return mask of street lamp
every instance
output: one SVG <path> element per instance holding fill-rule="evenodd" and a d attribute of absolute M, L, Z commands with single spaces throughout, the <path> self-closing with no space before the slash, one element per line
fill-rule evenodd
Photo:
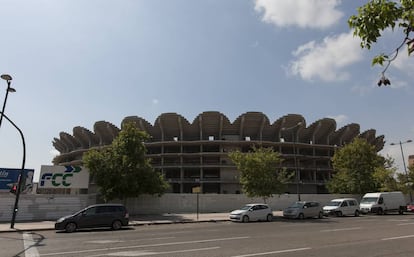
<path fill-rule="evenodd" d="M 409 183 L 409 178 L 408 173 L 406 167 L 404 155 L 402 145 L 406 143 L 411 143 L 412 141 L 413 140 L 408 140 L 404 142 L 399 141 L 399 143 L 401 151 L 403 163 L 405 175 L 406 175 L 406 182 L 409 187 L 410 203 L 413 201 L 412 196 L 411 189 L 411 185 L 407 183 Z M 389 145 L 397 145 L 397 143 L 392 143 Z"/>
<path fill-rule="evenodd" d="M 5 80 L 6 80 L 7 84 L 7 87 L 4 101 L 1 113 L 0 120 L 0 128 L 1 126 L 3 117 L 7 100 L 8 94 L 10 92 L 16 92 L 16 90 L 10 86 L 11 84 L 12 77 L 10 75 L 6 74 L 2 74 L 0 77 Z"/>
<path fill-rule="evenodd" d="M 11 227 L 12 229 L 14 228 L 15 220 L 17 214 L 18 208 L 18 204 L 22 185 L 24 173 L 25 164 L 26 156 L 26 146 L 24 136 L 22 132 L 19 127 L 2 112 L 0 114 L 6 118 L 18 131 L 21 137 L 22 141 L 23 148 L 22 167 L 21 167 L 19 179 L 16 191 L 16 196 L 13 211 L 11 223 Z"/>
<path fill-rule="evenodd" d="M 301 199 L 299 187 L 300 176 L 297 164 L 296 151 L 296 143 L 297 131 L 298 131 L 296 128 L 302 125 L 302 122 L 298 122 L 297 124 L 291 127 L 286 128 L 282 128 L 282 131 L 292 130 L 293 151 L 294 162 L 296 181 L 296 189 L 297 197 L 298 201 L 301 201 Z"/>

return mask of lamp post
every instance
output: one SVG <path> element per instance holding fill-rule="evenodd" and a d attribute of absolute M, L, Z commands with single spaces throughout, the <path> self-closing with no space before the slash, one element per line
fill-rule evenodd
<path fill-rule="evenodd" d="M 10 92 L 16 92 L 16 90 L 10 86 L 11 84 L 12 77 L 10 75 L 6 74 L 2 74 L 0 77 L 5 80 L 6 80 L 7 84 L 7 87 L 5 97 L 3 104 L 3 105 L 0 118 L 0 128 L 1 126 L 3 117 L 7 100 L 9 91 Z"/>
<path fill-rule="evenodd" d="M 299 188 L 299 184 L 300 176 L 299 171 L 297 166 L 296 149 L 296 142 L 297 132 L 296 128 L 303 124 L 301 123 L 303 122 L 298 122 L 297 124 L 291 127 L 286 128 L 282 128 L 283 131 L 291 130 L 292 132 L 293 151 L 294 162 L 296 181 L 296 189 L 297 197 L 298 201 L 301 201 L 300 191 Z"/>
<path fill-rule="evenodd" d="M 403 150 L 403 149 L 402 145 L 407 143 L 411 143 L 413 141 L 411 140 L 407 140 L 404 142 L 399 141 L 400 148 L 402 156 L 403 163 L 405 175 L 406 177 L 406 182 L 409 187 L 410 203 L 413 201 L 411 190 L 411 185 L 409 183 L 409 178 L 406 166 L 405 161 Z M 390 145 L 397 145 L 397 143 L 390 143 Z"/>
<path fill-rule="evenodd" d="M 11 223 L 11 227 L 13 230 L 14 226 L 15 220 L 17 214 L 18 208 L 18 203 L 20 195 L 22 184 L 24 172 L 26 156 L 26 148 L 24 136 L 22 132 L 19 127 L 2 112 L 0 114 L 5 117 L 5 119 L 9 121 L 18 131 L 21 137 L 22 141 L 23 149 L 22 166 L 20 172 L 19 179 L 16 191 L 16 196 L 13 211 Z"/>

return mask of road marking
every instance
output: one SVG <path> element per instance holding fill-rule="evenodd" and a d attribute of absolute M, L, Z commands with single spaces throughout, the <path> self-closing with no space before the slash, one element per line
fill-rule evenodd
<path fill-rule="evenodd" d="M 401 239 L 410 238 L 414 237 L 414 235 L 409 235 L 405 236 L 401 236 L 397 237 L 384 238 L 380 240 L 385 240 L 383 241 L 388 240 L 392 240 Z"/>
<path fill-rule="evenodd" d="M 412 223 L 403 223 L 397 224 L 398 226 L 409 225 L 414 225 L 414 222 L 410 222 Z"/>
<path fill-rule="evenodd" d="M 31 233 L 23 233 L 22 238 L 23 236 L 23 241 L 25 257 L 38 257 L 40 256 L 36 247 L 35 241 L 34 241 Z"/>
<path fill-rule="evenodd" d="M 158 238 L 150 238 L 134 240 L 129 240 L 125 241 L 121 240 L 100 240 L 88 241 L 85 243 L 100 244 L 119 243 L 128 242 L 148 241 L 149 240 L 159 240 L 172 239 L 176 237 L 162 237 Z"/>
<path fill-rule="evenodd" d="M 165 246 L 173 245 L 188 244 L 199 243 L 214 242 L 223 241 L 234 240 L 247 239 L 251 237 L 232 237 L 230 238 L 221 238 L 213 239 L 199 240 L 189 241 L 171 242 L 167 243 L 151 244 L 134 246 L 114 247 L 103 248 L 95 249 L 84 250 L 78 251 L 63 252 L 47 253 L 41 255 L 44 256 L 52 256 L 61 255 L 76 254 L 92 252 L 99 252 L 111 250 L 131 249 L 136 248 L 152 247 Z"/>
<path fill-rule="evenodd" d="M 97 240 L 95 241 L 87 241 L 86 243 L 99 244 L 103 244 L 116 243 L 120 243 L 124 241 L 118 240 Z"/>
<path fill-rule="evenodd" d="M 130 257 L 143 256 L 154 255 L 165 254 L 182 253 L 191 252 L 202 251 L 215 250 L 221 248 L 219 247 L 208 247 L 210 248 L 206 248 L 190 249 L 184 250 L 168 251 L 162 252 L 142 251 L 135 251 L 125 252 L 121 252 L 106 254 L 106 256 L 117 256 L 122 257 L 120 256 Z M 96 257 L 99 256 L 103 256 L 101 255 L 97 255 Z M 88 256 L 91 257 L 95 257 L 93 256 Z"/>
<path fill-rule="evenodd" d="M 340 231 L 355 230 L 363 229 L 360 227 L 352 227 L 350 228 L 335 229 L 323 230 L 319 231 L 322 232 L 332 232 Z"/>
<path fill-rule="evenodd" d="M 268 252 L 258 253 L 242 255 L 232 256 L 233 257 L 246 257 L 255 256 L 266 255 L 282 253 L 293 252 L 300 251 L 309 250 L 312 248 L 298 248 L 294 249 L 289 249 L 277 251 Z"/>

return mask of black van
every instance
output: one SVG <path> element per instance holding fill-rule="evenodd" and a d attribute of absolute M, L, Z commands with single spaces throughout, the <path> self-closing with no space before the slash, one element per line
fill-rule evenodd
<path fill-rule="evenodd" d="M 87 207 L 71 215 L 63 217 L 57 220 L 55 224 L 55 230 L 64 230 L 69 233 L 84 228 L 110 227 L 114 230 L 118 230 L 123 226 L 128 226 L 129 220 L 129 215 L 127 209 L 121 204 L 95 204 Z"/>

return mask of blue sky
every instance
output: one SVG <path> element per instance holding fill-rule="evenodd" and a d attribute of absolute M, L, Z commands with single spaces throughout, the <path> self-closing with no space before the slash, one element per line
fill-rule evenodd
<path fill-rule="evenodd" d="M 139 116 L 153 124 L 156 118 L 164 112 L 177 112 L 191 122 L 200 113 L 206 111 L 221 111 L 232 121 L 241 114 L 250 111 L 260 111 L 267 115 L 272 122 L 287 114 L 295 113 L 303 115 L 308 125 L 322 118 L 331 117 L 336 119 L 338 129 L 350 123 L 360 123 L 361 132 L 372 129 L 385 136 L 386 144 L 381 154 L 395 157 L 398 168 L 403 171 L 400 147 L 389 144 L 414 138 L 414 121 L 410 116 L 413 109 L 414 85 L 414 57 L 409 57 L 405 48 L 386 73 L 393 85 L 385 87 L 377 87 L 381 71 L 381 67 L 371 67 L 371 60 L 374 54 L 391 52 L 402 40 L 401 31 L 387 31 L 370 51 L 360 48 L 358 39 L 353 37 L 347 23 L 348 16 L 356 13 L 356 8 L 367 1 L 313 0 L 199 0 L 120 0 L 62 0 L 58 1 L 48 0 L 26 1 L 0 0 L 1 11 L 0 20 L 0 74 L 9 73 L 13 78 L 12 85 L 18 92 L 9 95 L 5 113 L 18 125 L 25 135 L 27 150 L 26 167 L 39 171 L 41 165 L 50 165 L 56 152 L 51 142 L 62 131 L 72 134 L 73 127 L 82 126 L 92 131 L 95 121 L 106 120 L 119 127 L 125 116 Z M 20 169 L 22 160 L 22 144 L 18 132 L 4 119 L 0 132 L 0 167 Z M 403 145 L 405 158 L 414 153 L 414 143 Z M 0 99 L 4 99 L 6 82 L 0 80 Z"/>

